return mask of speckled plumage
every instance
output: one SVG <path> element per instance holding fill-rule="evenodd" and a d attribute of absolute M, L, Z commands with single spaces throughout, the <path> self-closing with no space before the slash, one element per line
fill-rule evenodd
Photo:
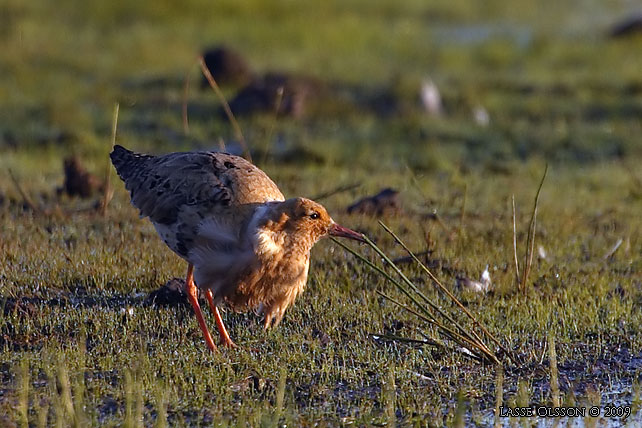
<path fill-rule="evenodd" d="M 131 194 L 132 204 L 140 210 L 141 216 L 149 217 L 163 240 L 172 250 L 194 266 L 194 278 L 199 288 L 211 290 L 215 302 L 226 301 L 234 310 L 257 309 L 265 314 L 265 326 L 276 325 L 281 320 L 286 309 L 303 289 L 307 279 L 310 249 L 322 237 L 335 231 L 337 235 L 359 239 L 357 234 L 337 225 L 321 205 L 304 197 L 285 200 L 279 189 L 265 173 L 244 159 L 229 154 L 204 152 L 173 153 L 156 157 L 134 153 L 117 145 L 111 155 L 112 161 Z"/>

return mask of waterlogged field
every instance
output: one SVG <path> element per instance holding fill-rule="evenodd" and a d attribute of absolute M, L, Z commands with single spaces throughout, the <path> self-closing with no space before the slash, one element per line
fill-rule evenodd
<path fill-rule="evenodd" d="M 71 1 L 6 1 L 0 4 L 0 426 L 339 426 L 449 426 L 536 423 L 528 414 L 579 415 L 563 421 L 585 426 L 639 424 L 642 353 L 642 141 L 642 65 L 640 36 L 609 38 L 611 25 L 631 12 L 629 2 L 514 2 L 489 1 L 325 2 L 317 4 L 247 1 L 208 2 L 193 0 L 177 4 L 110 2 L 93 5 Z M 223 317 L 240 349 L 209 353 L 189 306 L 152 304 L 150 293 L 185 272 L 186 264 L 163 245 L 149 221 L 138 217 L 121 182 L 111 170 L 112 201 L 101 213 L 102 187 L 86 200 L 57 192 L 64 182 L 63 160 L 72 154 L 102 183 L 107 172 L 114 110 L 118 102 L 117 142 L 133 150 L 155 152 L 220 148 L 240 152 L 239 140 L 212 90 L 200 90 L 196 58 L 205 47 L 222 43 L 237 49 L 258 73 L 278 71 L 310 76 L 332 88 L 296 117 L 271 111 L 237 118 L 255 162 L 271 176 L 286 196 L 318 197 L 338 222 L 368 235 L 426 297 L 469 329 L 473 324 L 379 224 L 380 220 L 392 229 L 502 345 L 484 339 L 503 366 L 480 361 L 433 325 L 382 296 L 409 303 L 403 291 L 329 239 L 314 247 L 307 289 L 276 329 L 264 332 L 259 316 L 226 311 Z M 400 208 L 382 216 L 346 213 L 349 205 L 388 186 L 399 191 Z M 549 169 L 539 196 L 531 269 L 521 290 L 516 281 L 514 241 L 522 275 L 535 196 L 547 164 Z M 439 113 L 428 114 L 420 101 L 420 85 L 429 77 L 442 95 Z M 475 293 L 461 286 L 463 277 L 478 281 L 486 266 L 493 283 L 488 293 Z M 375 264 L 384 263 L 371 247 L 348 242 L 348 246 Z M 186 130 L 182 114 L 185 75 L 190 74 Z M 229 99 L 236 91 L 222 88 Z"/>

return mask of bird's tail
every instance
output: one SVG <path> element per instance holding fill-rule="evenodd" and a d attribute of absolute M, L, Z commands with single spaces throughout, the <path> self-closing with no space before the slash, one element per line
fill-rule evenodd
<path fill-rule="evenodd" d="M 140 171 L 152 156 L 135 153 L 119 145 L 115 145 L 112 152 L 110 154 L 111 161 L 121 179 L 126 183 L 131 179 L 137 176 Z"/>

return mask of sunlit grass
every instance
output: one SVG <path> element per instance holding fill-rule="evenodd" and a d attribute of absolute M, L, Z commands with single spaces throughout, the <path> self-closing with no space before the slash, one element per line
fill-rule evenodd
<path fill-rule="evenodd" d="M 133 410 L 143 403 L 142 415 L 149 424 L 156 419 L 159 399 L 166 405 L 168 423 L 190 423 L 202 419 L 253 418 L 254 410 L 264 415 L 252 421 L 272 420 L 281 367 L 288 367 L 281 417 L 295 421 L 348 417 L 355 421 L 384 420 L 390 416 L 390 399 L 380 403 L 378 396 L 388 397 L 389 367 L 394 360 L 397 403 L 403 419 L 414 413 L 436 412 L 462 389 L 492 405 L 492 397 L 480 392 L 495 381 L 493 371 L 455 354 L 419 349 L 400 343 L 378 343 L 370 334 L 383 333 L 415 337 L 420 324 L 374 293 L 379 288 L 399 298 L 398 293 L 337 246 L 325 241 L 315 248 L 308 288 L 278 329 L 265 333 L 256 315 L 224 314 L 235 341 L 258 352 L 243 350 L 209 354 L 203 344 L 196 323 L 188 310 L 147 306 L 143 294 L 184 273 L 185 265 L 162 244 L 147 220 L 139 220 L 120 186 L 105 218 L 87 214 L 58 219 L 40 217 L 13 205 L 3 208 L 2 277 L 0 292 L 4 298 L 35 298 L 32 304 L 8 312 L 0 323 L 4 335 L 2 355 L 8 373 L 18 373 L 28 366 L 30 421 L 38 418 L 37 397 L 44 397 L 49 406 L 49 423 L 56 420 L 52 409 L 57 399 L 47 391 L 48 378 L 36 383 L 40 371 L 52 370 L 56 377 L 56 358 L 64 359 L 72 387 L 81 372 L 92 380 L 84 386 L 85 417 L 94 423 L 126 421 L 127 370 L 139 370 L 132 380 L 144 398 L 129 398 Z M 529 366 L 544 358 L 548 331 L 555 335 L 559 365 L 611 355 L 623 345 L 633 353 L 640 349 L 639 336 L 640 314 L 636 307 L 640 294 L 635 272 L 639 271 L 640 226 L 625 192 L 607 192 L 619 179 L 626 183 L 626 173 L 614 165 L 603 171 L 595 169 L 578 181 L 572 173 L 552 171 L 540 201 L 538 242 L 547 250 L 548 260 L 535 260 L 527 296 L 522 298 L 514 284 L 509 196 L 515 181 L 528 181 L 532 190 L 538 179 L 536 171 L 488 180 L 496 191 L 485 192 L 476 173 L 457 178 L 469 184 L 466 229 L 462 252 L 448 230 L 414 214 L 388 220 L 412 249 L 424 249 L 422 228 L 431 228 L 435 258 L 474 278 L 488 263 L 496 291 L 487 297 L 461 294 L 469 308 Z M 419 177 L 417 190 L 408 180 L 399 180 L 408 211 L 437 210 L 448 228 L 456 228 L 462 199 L 453 177 Z M 364 231 L 393 257 L 405 255 L 379 227 L 374 219 L 342 215 L 341 211 L 359 190 L 331 197 L 326 203 L 338 221 Z M 285 186 L 293 194 L 315 189 L 318 173 L 304 172 L 299 181 Z M 601 258 L 619 235 L 628 242 L 607 262 Z M 273 171 L 276 181 L 288 184 L 289 170 Z M 598 202 L 618 208 L 608 213 L 591 203 L 594 193 Z M 518 211 L 518 222 L 525 231 L 530 213 Z M 517 193 L 518 206 L 529 206 L 531 195 Z M 422 277 L 420 270 L 409 265 L 402 268 L 412 278 Z M 513 378 L 507 375 L 505 399 L 510 403 Z M 377 174 L 365 178 L 367 187 L 385 177 Z M 454 286 L 453 274 L 441 273 L 448 288 Z M 568 197 L 567 183 L 576 185 L 573 198 Z M 434 297 L 432 285 L 423 284 L 424 292 Z M 627 379 L 629 374 L 612 372 L 615 379 Z M 421 194 L 433 195 L 430 202 L 419 199 Z M 76 201 L 61 201 L 62 206 L 73 206 Z M 519 377 L 530 379 L 528 368 Z M 77 345 L 85 337 L 86 349 Z M 557 202 L 566 196 L 567 204 Z"/>

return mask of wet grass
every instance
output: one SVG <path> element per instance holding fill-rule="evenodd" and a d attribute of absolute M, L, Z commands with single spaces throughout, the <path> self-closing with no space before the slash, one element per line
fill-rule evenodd
<path fill-rule="evenodd" d="M 94 9 L 69 0 L 54 7 L 44 2 L 8 2 L 1 6 L 8 23 L 0 33 L 0 93 L 0 399 L 0 423 L 36 426 L 171 426 L 220 424 L 232 426 L 391 425 L 487 424 L 499 398 L 505 404 L 599 403 L 629 404 L 637 414 L 642 346 L 642 217 L 640 119 L 642 100 L 638 38 L 616 42 L 603 37 L 609 22 L 625 10 L 598 13 L 591 7 L 549 2 L 535 23 L 525 4 L 491 2 L 482 8 L 466 1 L 393 3 L 333 2 L 307 6 L 277 2 L 268 8 L 260 2 L 222 2 L 214 8 L 194 0 L 175 8 L 117 2 Z M 191 311 L 185 307 L 156 307 L 146 296 L 172 277 L 184 275 L 185 264 L 165 247 L 148 221 L 137 217 L 121 184 L 112 176 L 115 194 L 104 217 L 91 207 L 101 196 L 83 201 L 54 195 L 63 180 L 62 158 L 76 152 L 89 170 L 102 177 L 109 148 L 114 103 L 120 102 L 118 143 L 137 150 L 163 151 L 217 147 L 220 136 L 235 150 L 232 127 L 215 112 L 220 104 L 212 92 L 190 92 L 190 135 L 182 134 L 181 106 L 184 76 L 202 47 L 223 39 L 243 51 L 256 68 L 299 71 L 373 91 L 388 87 L 400 101 L 401 109 L 388 117 L 338 104 L 299 120 L 262 116 L 239 119 L 246 140 L 260 161 L 262 147 L 271 148 L 261 165 L 288 195 L 318 195 L 341 186 L 361 185 L 323 199 L 336 221 L 366 233 L 393 260 L 407 255 L 373 218 L 345 214 L 345 208 L 358 198 L 392 186 L 400 191 L 405 211 L 384 221 L 415 252 L 431 250 L 426 261 L 433 272 L 520 361 L 503 367 L 502 396 L 496 394 L 497 370 L 455 351 L 378 338 L 387 335 L 421 340 L 438 333 L 376 292 L 402 299 L 400 292 L 330 240 L 315 246 L 307 289 L 276 330 L 264 332 L 256 315 L 224 313 L 231 335 L 245 349 L 209 354 Z M 518 260 L 522 263 L 535 194 L 546 163 L 550 168 L 539 198 L 534 262 L 522 291 L 516 283 L 511 197 L 515 195 Z M 423 76 L 430 75 L 443 93 L 444 117 L 426 117 L 419 109 L 416 90 Z M 482 296 L 455 287 L 457 276 L 477 278 L 488 264 L 494 290 Z M 418 265 L 403 262 L 399 268 L 432 299 L 449 308 Z M 490 113 L 489 125 L 475 125 L 471 110 L 480 104 Z M 7 172 L 9 168 L 39 210 L 28 208 Z M 351 246 L 373 261 L 378 257 L 370 248 Z M 318 16 L 318 31 L 309 32 L 309 15 Z"/>

